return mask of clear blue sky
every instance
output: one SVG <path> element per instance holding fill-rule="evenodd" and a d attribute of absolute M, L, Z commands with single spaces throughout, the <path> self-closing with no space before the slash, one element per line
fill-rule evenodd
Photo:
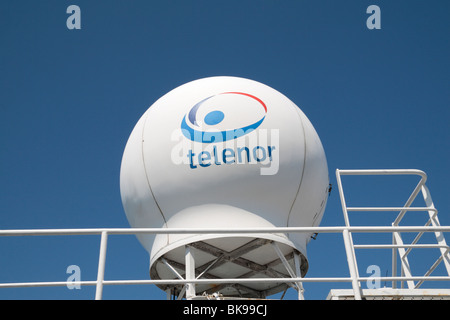
<path fill-rule="evenodd" d="M 417 168 L 427 172 L 429 186 L 443 225 L 450 225 L 449 173 L 450 153 L 450 59 L 449 22 L 450 5 L 448 1 L 352 1 L 249 0 L 205 1 L 201 0 L 157 1 L 18 1 L 0 1 L 0 229 L 128 227 L 120 199 L 119 174 L 122 153 L 129 135 L 136 122 L 151 104 L 168 91 L 188 81 L 210 76 L 225 75 L 245 77 L 264 83 L 280 91 L 301 107 L 318 131 L 327 155 L 331 181 L 334 187 L 321 225 L 342 225 L 343 221 L 334 173 L 336 168 L 351 169 Z M 94 280 L 97 272 L 99 236 L 83 237 L 39 237 L 0 238 L 0 282 L 65 281 L 67 265 L 80 265 L 82 280 Z M 110 236 L 105 279 L 148 279 L 148 254 L 133 236 Z M 341 235 L 321 235 L 309 245 L 310 277 L 348 275 Z M 40 289 L 0 289 L 0 299 L 32 299 L 37 298 L 90 299 L 94 297 L 94 286 L 71 291 L 64 287 Z M 356 203 L 385 204 L 377 192 L 387 196 L 387 205 L 402 205 L 406 199 L 402 188 L 391 182 L 380 187 L 377 179 L 371 187 L 356 184 L 353 190 Z M 104 298 L 165 299 L 164 293 L 157 288 L 144 286 L 110 287 L 104 289 Z M 330 288 L 350 288 L 349 284 L 305 285 L 307 299 L 324 299 Z M 379 264 L 383 274 L 390 268 L 390 251 L 385 256 L 363 255 L 360 267 L 362 275 L 370 264 Z M 381 10 L 381 30 L 369 30 L 366 26 L 367 6 L 377 4 Z M 75 4 L 81 8 L 81 30 L 67 30 L 67 6 Z M 377 196 L 366 197 L 365 191 L 374 191 Z"/>

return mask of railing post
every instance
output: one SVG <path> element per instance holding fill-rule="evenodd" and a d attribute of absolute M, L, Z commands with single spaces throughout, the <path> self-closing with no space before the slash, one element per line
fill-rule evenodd
<path fill-rule="evenodd" d="M 351 279 L 352 277 L 352 285 L 356 301 L 362 299 L 362 293 L 358 278 L 359 278 L 356 260 L 353 244 L 352 238 L 350 233 L 348 229 L 343 229 L 343 236 L 346 253 Z M 336 176 L 338 187 L 344 219 L 346 227 L 350 227 L 350 225 L 346 203 L 342 185 L 340 169 L 336 169 Z"/>
<path fill-rule="evenodd" d="M 346 226 L 349 227 L 350 225 L 347 209 L 347 207 L 344 194 L 343 189 L 341 178 L 340 170 L 338 169 L 336 169 L 336 176 L 341 204 L 342 209 Z"/>
<path fill-rule="evenodd" d="M 294 252 L 294 259 L 296 275 L 299 279 L 300 278 L 302 277 L 301 272 L 301 262 L 300 255 L 296 252 Z M 298 300 L 305 300 L 304 295 L 304 290 L 302 281 L 297 283 L 298 287 Z"/>
<path fill-rule="evenodd" d="M 195 280 L 195 260 L 191 250 L 191 248 L 188 244 L 185 248 L 185 264 L 186 272 L 185 276 L 186 280 Z M 195 297 L 196 292 L 195 291 L 195 284 L 193 283 L 187 283 L 186 286 L 186 300 L 190 300 Z"/>
<path fill-rule="evenodd" d="M 346 252 L 347 258 L 350 274 L 352 281 L 352 285 L 355 297 L 355 300 L 362 300 L 362 295 L 361 288 L 359 282 L 359 278 L 356 261 L 350 233 L 348 229 L 344 229 L 343 232 L 344 243 Z"/>
<path fill-rule="evenodd" d="M 443 261 L 448 275 L 450 276 L 450 254 L 445 247 L 448 247 L 443 232 L 435 232 L 436 239 L 438 244 L 441 245 L 440 250 Z M 425 202 L 428 208 L 435 209 L 433 201 L 430 192 L 424 184 L 422 187 L 422 194 Z M 437 216 L 437 212 L 433 212 L 432 210 L 428 210 L 429 216 L 432 226 L 436 227 L 437 226 L 441 226 Z"/>
<path fill-rule="evenodd" d="M 98 269 L 97 280 L 96 289 L 95 300 L 102 300 L 103 284 L 105 268 L 106 255 L 107 243 L 107 238 L 108 236 L 107 231 L 102 231 L 101 236 L 100 248 L 99 259 Z"/>
<path fill-rule="evenodd" d="M 396 248 L 392 248 L 392 277 L 396 277 L 397 275 L 397 250 Z M 397 244 L 396 239 L 394 233 L 396 232 L 393 232 L 392 235 L 392 244 L 395 245 Z M 393 280 L 392 283 L 392 288 L 395 289 L 397 288 L 397 281 Z M 393 224 L 392 225 L 393 227 Z"/>

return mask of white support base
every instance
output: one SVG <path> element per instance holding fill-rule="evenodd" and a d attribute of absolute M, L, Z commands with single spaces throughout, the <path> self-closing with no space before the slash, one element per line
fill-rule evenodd
<path fill-rule="evenodd" d="M 362 299 L 369 300 L 450 300 L 450 289 L 403 289 L 382 288 L 378 289 L 362 289 Z M 331 290 L 328 295 L 327 300 L 355 300 L 354 291 L 351 289 L 338 289 L 336 290 Z"/>

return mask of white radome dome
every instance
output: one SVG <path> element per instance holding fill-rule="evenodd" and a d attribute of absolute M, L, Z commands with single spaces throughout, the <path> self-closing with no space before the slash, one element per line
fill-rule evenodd
<path fill-rule="evenodd" d="M 296 105 L 281 93 L 256 81 L 234 77 L 211 77 L 190 82 L 174 89 L 159 99 L 145 112 L 131 133 L 123 155 L 120 177 L 121 198 L 131 228 L 227 228 L 302 227 L 317 226 L 321 221 L 328 196 L 329 181 L 326 157 L 320 140 L 310 121 Z M 285 256 L 294 250 L 302 256 L 302 274 L 308 270 L 306 248 L 312 234 L 292 233 L 288 234 L 204 234 L 138 235 L 139 240 L 150 254 L 150 273 L 152 278 L 159 279 L 175 278 L 174 274 L 159 260 L 163 257 L 179 264 L 184 264 L 184 246 L 189 244 L 198 250 L 200 242 L 221 252 L 230 252 L 255 239 L 267 239 L 244 258 L 262 266 L 278 258 L 267 242 L 276 241 Z M 220 278 L 237 277 L 249 271 L 229 262 L 210 271 L 210 275 Z M 248 290 L 247 296 L 254 296 L 254 290 L 273 293 L 285 289 L 279 284 L 259 284 Z M 196 263 L 205 264 L 216 259 L 214 253 L 197 250 Z M 233 295 L 233 289 L 222 287 L 222 293 Z"/>

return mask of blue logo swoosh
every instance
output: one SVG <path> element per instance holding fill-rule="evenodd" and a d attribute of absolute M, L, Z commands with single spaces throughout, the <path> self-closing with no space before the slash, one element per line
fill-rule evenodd
<path fill-rule="evenodd" d="M 196 130 L 190 127 L 186 122 L 186 116 L 184 116 L 181 125 L 181 129 L 184 136 L 189 139 L 196 142 L 208 143 L 221 142 L 230 140 L 238 138 L 251 132 L 258 128 L 264 120 L 265 116 L 258 121 L 250 125 L 241 128 L 223 131 L 209 132 L 202 131 Z"/>

